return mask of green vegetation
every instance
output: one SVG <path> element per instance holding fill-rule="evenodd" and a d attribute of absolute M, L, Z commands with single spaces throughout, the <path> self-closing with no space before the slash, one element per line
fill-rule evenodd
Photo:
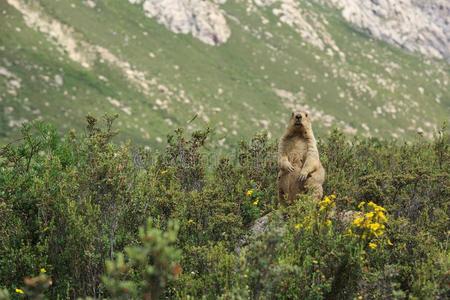
<path fill-rule="evenodd" d="M 444 130 L 431 142 L 421 137 L 410 143 L 396 143 L 377 139 L 357 138 L 349 140 L 340 132 L 334 131 L 318 142 L 327 177 L 324 189 L 327 196 L 319 203 L 303 195 L 294 206 L 285 209 L 276 207 L 276 145 L 262 133 L 236 147 L 234 153 L 215 153 L 211 146 L 209 130 L 195 132 L 188 136 L 180 129 L 170 136 L 164 152 L 115 141 L 114 118 L 108 117 L 102 123 L 89 116 L 85 133 L 70 132 L 62 137 L 54 127 L 41 123 L 27 124 L 22 129 L 21 138 L 1 149 L 0 158 L 0 299 L 20 299 L 28 295 L 31 299 L 95 298 L 124 299 L 174 299 L 395 299 L 444 299 L 450 291 L 448 287 L 450 262 L 448 225 L 450 197 L 450 136 Z M 241 241 L 254 221 L 268 212 L 271 218 L 268 227 L 260 236 L 249 236 L 243 247 Z"/>

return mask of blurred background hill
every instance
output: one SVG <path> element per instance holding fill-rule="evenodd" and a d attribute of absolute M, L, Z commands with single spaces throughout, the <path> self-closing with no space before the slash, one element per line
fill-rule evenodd
<path fill-rule="evenodd" d="M 209 125 L 216 129 L 215 139 L 226 146 L 242 138 L 253 136 L 255 131 L 267 130 L 274 137 L 281 134 L 290 110 L 299 107 L 307 108 L 314 117 L 317 133 L 323 133 L 336 126 L 349 134 L 409 139 L 419 132 L 429 138 L 450 114 L 450 2 L 443 0 L 424 1 L 366 0 L 297 0 L 156 0 L 84 1 L 42 0 L 38 1 L 2 0 L 0 6 L 0 141 L 9 141 L 23 122 L 38 119 L 51 121 L 63 129 L 82 129 L 86 114 L 120 113 L 118 125 L 124 138 L 155 146 L 164 141 L 166 134 L 176 127 L 186 126 L 191 130 Z"/>

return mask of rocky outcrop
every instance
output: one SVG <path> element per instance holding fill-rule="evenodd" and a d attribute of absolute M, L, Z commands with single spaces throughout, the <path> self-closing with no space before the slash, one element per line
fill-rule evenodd
<path fill-rule="evenodd" d="M 328 31 L 324 19 L 319 15 L 314 13 L 310 10 L 304 9 L 300 6 L 298 2 L 294 0 L 254 0 L 255 4 L 260 7 L 269 7 L 272 9 L 272 13 L 278 18 L 280 22 L 285 24 L 290 27 L 298 33 L 304 41 L 324 51 L 326 50 L 328 54 L 333 55 L 336 53 L 343 59 L 345 55 L 337 46 L 331 35 Z"/>
<path fill-rule="evenodd" d="M 243 248 L 244 248 L 253 241 L 259 239 L 263 234 L 267 232 L 270 226 L 274 226 L 281 235 L 284 234 L 285 230 L 286 230 L 282 215 L 279 211 L 275 210 L 255 220 L 248 230 L 247 234 L 242 237 L 238 242 L 235 248 L 235 252 L 239 254 Z"/>
<path fill-rule="evenodd" d="M 158 23 L 162 24 L 174 33 L 190 34 L 194 37 L 207 44 L 212 45 L 218 45 L 227 41 L 231 33 L 224 16 L 218 5 L 224 3 L 224 0 L 212 2 L 201 0 L 130 0 L 128 1 L 133 4 L 142 4 L 146 16 L 156 19 Z"/>
<path fill-rule="evenodd" d="M 343 17 L 353 25 L 367 32 L 372 36 L 413 52 L 419 52 L 430 57 L 450 60 L 450 1 L 446 0 L 342 0 L 315 0 L 322 3 L 332 4 L 342 10 Z M 231 34 L 224 13 L 219 6 L 227 1 L 225 0 L 127 0 L 131 3 L 141 5 L 146 15 L 155 19 L 174 33 L 190 34 L 208 45 L 219 45 L 226 42 Z M 343 59 L 345 55 L 337 46 L 327 28 L 327 24 L 322 17 L 313 13 L 293 0 L 248 0 L 258 7 L 269 7 L 281 22 L 293 28 L 302 38 L 306 42 L 332 55 L 336 53 Z"/>
<path fill-rule="evenodd" d="M 450 1 L 446 0 L 336 0 L 330 0 L 333 4 L 342 10 L 342 15 L 347 21 L 364 30 L 374 37 L 388 42 L 413 52 L 419 52 L 429 57 L 433 57 L 450 61 Z"/>

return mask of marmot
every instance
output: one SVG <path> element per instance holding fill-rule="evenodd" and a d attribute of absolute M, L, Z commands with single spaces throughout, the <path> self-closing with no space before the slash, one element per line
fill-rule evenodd
<path fill-rule="evenodd" d="M 307 112 L 301 111 L 294 111 L 292 114 L 285 132 L 279 141 L 278 150 L 278 164 L 280 170 L 278 174 L 279 204 L 288 205 L 293 203 L 299 193 L 311 193 L 316 199 L 321 199 L 323 195 L 323 190 L 322 186 L 325 178 L 325 171 L 320 161 L 316 141 L 312 129 L 310 120 Z"/>

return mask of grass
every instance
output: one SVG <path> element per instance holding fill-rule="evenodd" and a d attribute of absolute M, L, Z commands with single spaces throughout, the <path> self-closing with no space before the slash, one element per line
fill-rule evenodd
<path fill-rule="evenodd" d="M 0 31 L 0 65 L 21 78 L 21 86 L 16 97 L 7 92 L 7 79 L 0 76 L 0 110 L 13 107 L 14 111 L 0 119 L 0 139 L 5 142 L 16 134 L 18 128 L 7 125 L 13 120 L 41 118 L 59 124 L 64 128 L 81 129 L 80 118 L 87 114 L 120 113 L 124 138 L 159 147 L 157 141 L 169 130 L 182 126 L 195 115 L 200 115 L 190 126 L 194 129 L 208 125 L 218 129 L 217 139 L 226 138 L 227 145 L 265 129 L 274 137 L 281 134 L 289 110 L 275 93 L 273 87 L 296 93 L 303 89 L 305 98 L 296 100 L 297 104 L 307 104 L 335 118 L 333 125 L 339 127 L 349 124 L 357 129 L 360 134 L 411 139 L 419 126 L 428 134 L 448 118 L 450 105 L 449 66 L 440 62 L 429 61 L 370 38 L 349 26 L 335 10 L 317 4 L 311 5 L 304 1 L 300 2 L 302 9 L 327 19 L 326 29 L 347 58 L 344 62 L 302 41 L 298 33 L 286 25 L 277 26 L 278 18 L 272 14 L 271 8 L 261 8 L 249 15 L 241 1 L 229 1 L 221 7 L 229 14 L 227 21 L 232 33 L 228 42 L 218 47 L 207 46 L 189 35 L 175 35 L 152 19 L 145 17 L 142 8 L 124 1 L 98 3 L 94 10 L 77 1 L 40 1 L 41 9 L 50 17 L 73 28 L 78 39 L 106 48 L 115 55 L 146 74 L 148 80 L 154 78 L 177 95 L 184 92 L 191 103 L 178 102 L 175 96 L 161 94 L 155 85 L 147 96 L 124 78 L 124 74 L 114 66 L 97 62 L 92 69 L 87 70 L 58 51 L 45 35 L 27 27 L 20 13 L 5 2 L 0 4 L 0 9 L 5 15 Z M 374 118 L 373 111 L 377 108 L 391 103 L 398 111 L 395 115 L 388 113 Z M 131 108 L 132 115 L 128 115 L 108 101 L 108 96 Z M 167 109 L 152 109 L 158 99 L 168 101 Z M 64 77 L 63 87 L 55 86 L 52 80 L 57 73 Z M 376 93 L 374 97 L 357 87 L 362 82 Z M 330 130 L 319 120 L 315 125 L 319 134 Z M 382 81 L 394 86 L 394 90 L 387 89 Z M 262 25 L 260 17 L 265 17 L 270 23 Z M 48 82 L 42 80 L 42 74 L 51 78 Z M 418 87 L 424 87 L 424 94 L 419 94 Z M 101 81 L 98 76 L 104 76 L 109 82 Z M 362 126 L 363 122 L 370 128 L 367 132 Z M 263 125 L 262 120 L 268 121 L 266 129 Z M 391 73 L 385 70 L 391 66 Z"/>

